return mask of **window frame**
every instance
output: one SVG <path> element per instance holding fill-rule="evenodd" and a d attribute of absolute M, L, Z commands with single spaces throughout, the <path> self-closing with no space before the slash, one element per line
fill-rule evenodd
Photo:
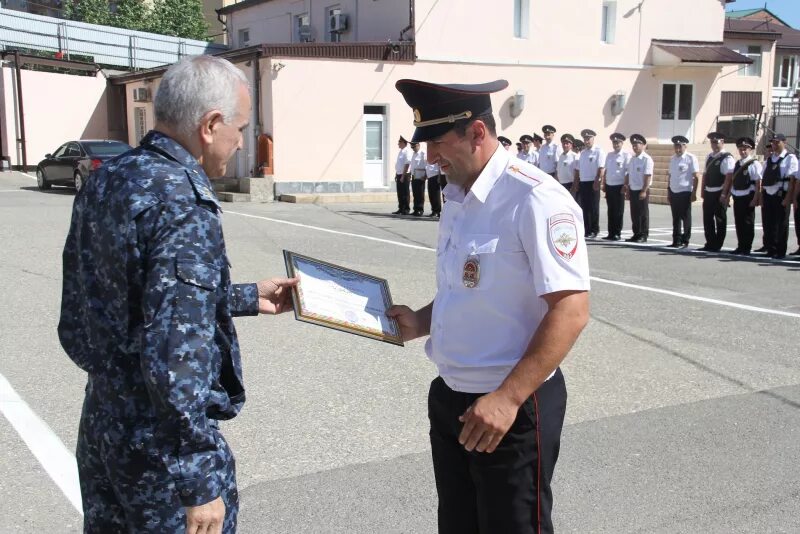
<path fill-rule="evenodd" d="M 616 18 L 617 4 L 616 0 L 603 0 L 601 8 L 601 20 L 600 41 L 605 44 L 615 44 L 616 22 Z"/>
<path fill-rule="evenodd" d="M 242 28 L 237 31 L 237 46 L 241 48 L 246 47 L 250 45 L 250 27 L 246 28 Z M 243 39 L 244 34 L 248 38 Z"/>
<path fill-rule="evenodd" d="M 746 64 L 741 66 L 738 70 L 738 76 L 747 77 L 761 77 L 763 65 L 763 47 L 759 45 L 744 44 L 739 46 L 738 53 L 753 60 L 753 64 Z M 754 49 L 757 48 L 758 52 L 750 51 Z M 757 67 L 757 73 L 752 71 Z"/>
<path fill-rule="evenodd" d="M 294 29 L 293 34 L 296 42 L 309 42 L 312 40 L 310 34 L 308 40 L 309 41 L 304 40 L 304 39 L 300 32 L 300 28 L 307 25 L 310 29 L 310 16 L 308 12 L 298 14 L 294 15 Z M 304 20 L 307 24 L 302 24 Z"/>

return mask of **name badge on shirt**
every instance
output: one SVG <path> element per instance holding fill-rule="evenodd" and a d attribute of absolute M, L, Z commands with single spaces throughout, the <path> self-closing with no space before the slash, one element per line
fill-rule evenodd
<path fill-rule="evenodd" d="M 465 262 L 463 269 L 462 281 L 464 286 L 468 288 L 476 288 L 480 279 L 480 260 L 479 256 L 474 254 L 469 256 Z"/>
<path fill-rule="evenodd" d="M 688 165 L 683 163 L 682 163 L 678 165 L 678 169 L 681 171 L 685 171 L 688 169 Z"/>
<path fill-rule="evenodd" d="M 637 172 L 641 172 L 642 170 L 642 168 L 641 167 L 637 167 L 636 170 Z"/>
<path fill-rule="evenodd" d="M 589 159 L 590 162 L 593 162 L 595 158 L 594 156 L 590 156 Z"/>
<path fill-rule="evenodd" d="M 621 162 L 617 162 L 617 166 L 618 168 L 622 168 L 623 167 L 623 163 Z"/>

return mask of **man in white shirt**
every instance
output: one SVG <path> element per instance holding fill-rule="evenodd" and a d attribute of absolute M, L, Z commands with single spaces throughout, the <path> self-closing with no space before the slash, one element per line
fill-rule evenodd
<path fill-rule="evenodd" d="M 568 133 L 561 136 L 562 153 L 559 156 L 557 164 L 557 178 L 560 184 L 567 189 L 574 198 L 571 190 L 573 185 L 575 168 L 578 155 L 573 149 L 575 138 Z"/>
<path fill-rule="evenodd" d="M 431 206 L 431 213 L 427 216 L 436 218 L 440 217 L 442 206 L 441 185 L 441 173 L 438 164 L 426 164 L 426 172 L 428 187 L 428 195 Z"/>
<path fill-rule="evenodd" d="M 398 202 L 398 210 L 392 213 L 396 215 L 400 214 L 405 215 L 410 214 L 410 177 L 409 170 L 411 159 L 413 154 L 412 150 L 408 145 L 408 141 L 401 135 L 398 141 L 398 146 L 399 150 L 396 161 L 395 168 L 395 178 Z"/>
<path fill-rule="evenodd" d="M 540 162 L 540 150 L 545 139 L 537 133 L 534 133 L 532 137 L 533 141 L 533 147 L 531 151 L 533 153 L 535 153 L 535 159 L 532 163 L 538 167 Z"/>
<path fill-rule="evenodd" d="M 679 135 L 672 138 L 675 154 L 671 158 L 669 170 L 668 201 L 671 207 L 673 226 L 673 242 L 667 247 L 674 248 L 687 248 L 691 237 L 691 204 L 696 201 L 696 192 L 700 177 L 699 163 L 696 156 L 687 151 L 688 138 Z"/>
<path fill-rule="evenodd" d="M 523 149 L 522 153 L 518 155 L 518 158 L 531 164 L 535 165 L 538 160 L 538 154 L 533 148 L 533 137 L 527 134 L 523 134 L 519 139 L 522 144 Z"/>
<path fill-rule="evenodd" d="M 554 126 L 550 125 L 544 125 L 542 129 L 544 136 L 544 142 L 538 151 L 539 157 L 538 165 L 541 170 L 557 179 L 557 165 L 562 152 L 562 148 L 560 144 L 554 141 L 554 137 L 556 130 Z"/>
<path fill-rule="evenodd" d="M 579 200 L 583 213 L 586 238 L 596 238 L 599 231 L 599 207 L 601 179 L 603 174 L 606 155 L 602 148 L 595 146 L 596 133 L 590 129 L 585 129 L 580 132 L 585 147 L 581 152 L 576 166 L 572 193 L 579 195 Z"/>
<path fill-rule="evenodd" d="M 749 255 L 751 251 L 754 235 L 755 207 L 759 205 L 761 194 L 761 179 L 762 167 L 759 161 L 755 159 L 751 153 L 755 146 L 755 141 L 748 137 L 740 137 L 736 143 L 740 158 L 735 164 L 731 182 L 731 194 L 733 198 L 733 206 L 737 241 L 737 248 L 730 253 L 737 255 Z"/>
<path fill-rule="evenodd" d="M 413 152 L 409 168 L 409 173 L 411 176 L 411 186 L 413 198 L 413 210 L 412 215 L 416 217 L 422 216 L 424 212 L 425 192 L 425 184 L 427 176 L 426 168 L 427 160 L 425 151 L 420 149 L 420 143 L 411 142 L 410 145 Z"/>
<path fill-rule="evenodd" d="M 647 242 L 649 235 L 649 190 L 654 169 L 654 160 L 645 151 L 647 143 L 645 137 L 640 134 L 632 134 L 630 140 L 634 154 L 629 162 L 625 180 L 624 193 L 629 200 L 633 235 L 624 241 L 628 242 L 641 243 Z"/>
<path fill-rule="evenodd" d="M 610 137 L 613 149 L 606 157 L 604 174 L 601 187 L 606 196 L 608 213 L 608 234 L 602 239 L 616 241 L 621 240 L 621 234 L 623 226 L 625 197 L 623 191 L 627 169 L 630 158 L 630 154 L 622 149 L 626 136 L 620 133 L 613 133 Z"/>
<path fill-rule="evenodd" d="M 798 175 L 798 158 L 786 150 L 786 139 L 784 134 L 774 134 L 771 140 L 772 154 L 765 162 L 762 179 L 762 197 L 764 217 L 764 236 L 767 256 L 777 259 L 785 258 L 788 242 L 788 235 L 791 200 L 790 182 L 792 178 Z"/>
<path fill-rule="evenodd" d="M 566 387 L 559 366 L 588 320 L 589 273 L 586 246 L 579 232 L 581 211 L 566 191 L 540 170 L 511 156 L 497 142 L 490 95 L 509 86 L 505 80 L 479 85 L 437 85 L 414 80 L 399 80 L 396 86 L 415 113 L 414 141 L 427 141 L 429 161 L 439 164 L 449 177 L 437 248 L 437 292 L 433 301 L 416 312 L 405 306 L 393 306 L 387 314 L 397 320 L 405 341 L 429 335 L 425 351 L 437 366 L 440 376 L 432 382 L 429 395 L 430 441 L 437 489 L 439 533 L 446 534 L 478 533 L 528 534 L 552 531 L 550 482 L 557 458 L 566 403 Z"/>
<path fill-rule="evenodd" d="M 727 227 L 727 210 L 729 199 L 730 183 L 734 169 L 735 161 L 732 155 L 724 150 L 724 134 L 717 132 L 711 132 L 706 136 L 710 141 L 712 152 L 707 156 L 703 178 L 703 187 L 701 193 L 703 201 L 703 221 L 706 244 L 698 250 L 713 252 L 718 252 L 722 247 L 725 239 Z"/>
<path fill-rule="evenodd" d="M 503 148 L 505 148 L 507 151 L 510 150 L 512 143 L 510 139 L 504 136 L 498 136 L 498 140 Z"/>

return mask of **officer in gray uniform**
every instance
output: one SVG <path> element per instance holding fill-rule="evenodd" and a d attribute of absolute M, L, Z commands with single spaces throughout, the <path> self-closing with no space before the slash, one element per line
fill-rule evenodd
<path fill-rule="evenodd" d="M 724 135 L 718 132 L 712 132 L 707 135 L 713 151 L 707 156 L 703 178 L 702 199 L 704 232 L 706 244 L 698 250 L 713 252 L 718 252 L 722 247 L 725 239 L 727 227 L 727 212 L 732 175 L 734 171 L 735 161 L 731 154 L 723 150 L 724 144 Z"/>
<path fill-rule="evenodd" d="M 227 162 L 242 145 L 242 132 L 252 114 L 247 80 L 241 71 L 224 59 L 198 55 L 171 66 L 164 75 L 154 102 L 156 125 L 138 147 L 106 163 L 85 184 L 74 201 L 72 219 L 63 254 L 63 290 L 58 334 L 65 352 L 88 375 L 76 453 L 83 504 L 85 532 L 102 534 L 124 532 L 236 532 L 238 501 L 233 454 L 219 430 L 218 421 L 235 417 L 245 401 L 239 346 L 232 317 L 291 310 L 290 293 L 297 279 L 275 279 L 244 285 L 232 285 L 220 218 L 221 210 L 209 179 L 224 176 Z"/>

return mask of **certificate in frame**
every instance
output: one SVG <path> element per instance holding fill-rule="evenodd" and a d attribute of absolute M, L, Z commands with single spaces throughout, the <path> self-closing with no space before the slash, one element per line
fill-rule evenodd
<path fill-rule="evenodd" d="M 400 346 L 404 346 L 398 323 L 395 319 L 386 317 L 385 312 L 393 304 L 386 280 L 327 262 L 285 250 L 283 250 L 288 277 L 300 277 L 300 283 L 292 289 L 295 316 L 297 320 L 319 325 Z"/>

